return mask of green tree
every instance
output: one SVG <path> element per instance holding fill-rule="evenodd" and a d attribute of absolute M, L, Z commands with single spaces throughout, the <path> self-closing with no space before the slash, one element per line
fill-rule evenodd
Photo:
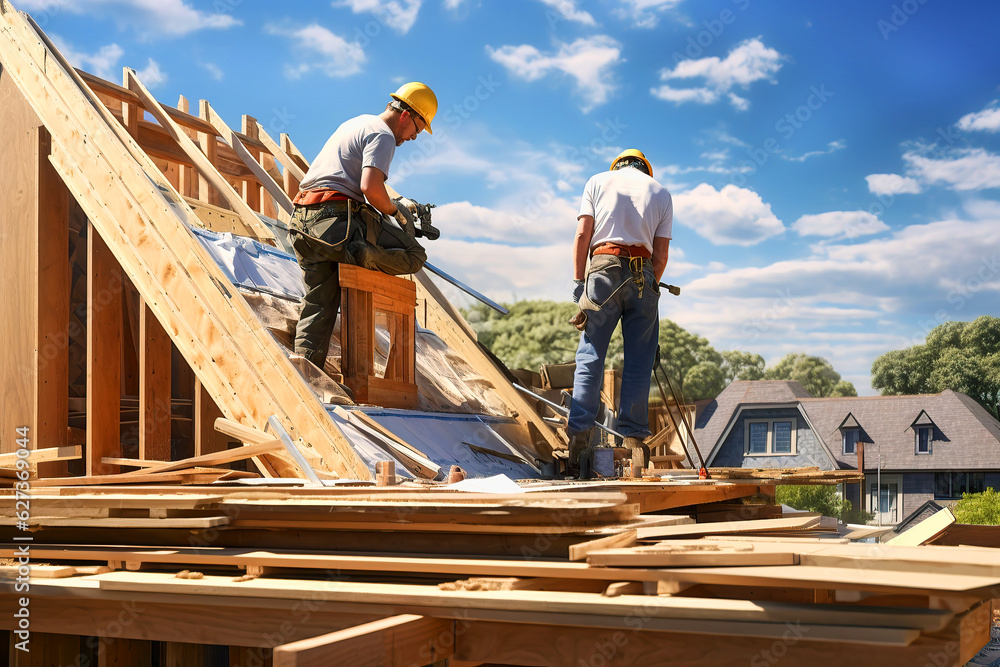
<path fill-rule="evenodd" d="M 803 353 L 792 353 L 787 355 L 776 364 L 765 372 L 765 378 L 771 380 L 798 380 L 813 397 L 839 396 L 857 396 L 856 390 L 850 382 L 842 381 L 840 374 L 836 372 L 828 360 L 817 356 L 810 356 Z"/>
<path fill-rule="evenodd" d="M 543 364 L 563 363 L 574 358 L 580 332 L 567 322 L 577 311 L 577 305 L 570 303 L 536 300 L 505 304 L 510 314 L 504 317 L 484 304 L 477 304 L 467 309 L 463 313 L 477 335 L 478 339 L 510 368 L 524 368 L 535 370 Z"/>
<path fill-rule="evenodd" d="M 726 385 L 737 380 L 759 380 L 764 378 L 765 368 L 765 361 L 762 355 L 736 350 L 722 352 L 723 361 L 722 368 Z"/>
<path fill-rule="evenodd" d="M 886 395 L 937 393 L 949 389 L 966 394 L 974 399 L 995 417 L 1000 417 L 1000 317 L 982 316 L 971 322 L 946 322 L 933 329 L 927 336 L 923 344 L 886 353 L 875 360 L 872 367 L 872 385 Z"/>
<path fill-rule="evenodd" d="M 867 523 L 874 516 L 870 513 L 854 509 L 851 502 L 842 498 L 837 494 L 835 486 L 825 485 L 779 485 L 776 489 L 776 502 L 803 511 L 817 512 L 825 516 L 834 517 L 849 523 Z"/>
<path fill-rule="evenodd" d="M 953 512 L 958 523 L 984 525 L 1000 525 L 1000 494 L 991 487 L 984 492 L 975 494 L 965 493 L 962 498 L 955 506 Z"/>

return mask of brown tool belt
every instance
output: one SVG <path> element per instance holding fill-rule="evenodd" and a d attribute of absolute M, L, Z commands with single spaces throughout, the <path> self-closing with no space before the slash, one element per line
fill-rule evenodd
<path fill-rule="evenodd" d="M 637 257 L 647 259 L 651 259 L 651 252 L 645 246 L 639 245 L 624 245 L 608 242 L 599 245 L 594 248 L 592 252 L 593 255 L 609 255 L 633 257 Z"/>
<path fill-rule="evenodd" d="M 300 190 L 293 201 L 294 205 L 310 206 L 332 201 L 352 201 L 361 203 L 351 197 L 338 191 L 329 189 Z"/>

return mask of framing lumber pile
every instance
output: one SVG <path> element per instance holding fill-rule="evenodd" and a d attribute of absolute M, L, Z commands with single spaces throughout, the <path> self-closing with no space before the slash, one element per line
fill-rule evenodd
<path fill-rule="evenodd" d="M 810 660 L 861 665 L 920 664 L 936 655 L 942 665 L 962 665 L 989 641 L 990 605 L 1000 589 L 1000 550 L 850 543 L 832 520 L 807 513 L 784 514 L 773 502 L 773 485 L 749 481 L 649 481 L 588 483 L 530 483 L 509 495 L 456 492 L 442 484 L 375 487 L 298 488 L 90 486 L 37 489 L 32 498 L 32 560 L 47 563 L 31 581 L 33 624 L 48 640 L 79 647 L 125 606 L 141 607 L 121 634 L 102 647 L 145 655 L 168 646 L 195 666 L 255 657 L 261 665 L 327 664 L 362 649 L 397 664 L 463 664 L 576 665 L 602 655 L 605 664 L 730 664 L 763 655 L 779 645 L 795 665 Z M 13 527 L 0 520 L 0 558 L 16 555 Z M 14 574 L 0 570 L 0 600 L 14 596 Z"/>

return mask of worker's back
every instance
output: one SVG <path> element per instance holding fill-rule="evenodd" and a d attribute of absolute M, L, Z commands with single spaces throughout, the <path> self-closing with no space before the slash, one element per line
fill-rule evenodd
<path fill-rule="evenodd" d="M 671 237 L 672 221 L 672 199 L 670 193 L 654 179 L 634 168 L 624 168 L 598 173 L 589 180 L 584 191 L 580 215 L 592 215 L 595 221 L 594 232 L 591 242 L 592 247 L 608 241 L 625 245 L 642 245 L 651 251 L 654 237 Z"/>

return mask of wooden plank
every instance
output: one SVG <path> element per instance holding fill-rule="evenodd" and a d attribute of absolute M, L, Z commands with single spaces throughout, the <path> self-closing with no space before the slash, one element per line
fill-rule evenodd
<path fill-rule="evenodd" d="M 91 218 L 113 237 L 132 278 L 148 300 L 160 294 L 170 305 L 156 313 L 197 373 L 230 417 L 247 418 L 262 424 L 269 414 L 277 413 L 293 438 L 301 437 L 319 466 L 336 468 L 340 474 L 363 479 L 370 476 L 312 394 L 242 299 L 233 297 L 225 287 L 226 278 L 190 236 L 181 221 L 198 222 L 144 154 L 102 104 L 92 105 L 86 95 L 93 95 L 68 77 L 71 68 L 61 69 L 62 56 L 46 45 L 7 3 L 3 19 L 0 53 L 6 70 L 28 94 L 34 110 L 42 112 L 60 150 L 50 159 Z M 43 77 L 38 60 L 48 63 Z"/>
<path fill-rule="evenodd" d="M 32 487 L 82 486 L 129 484 L 210 484 L 223 477 L 234 478 L 258 476 L 251 473 L 242 473 L 238 471 L 198 468 L 165 473 L 143 474 L 139 471 L 133 473 L 100 475 L 34 480 Z"/>
<path fill-rule="evenodd" d="M 82 457 L 82 446 L 66 446 L 64 447 L 57 447 L 31 450 L 27 456 L 27 460 L 32 463 L 50 462 L 76 460 Z M 19 458 L 16 452 L 0 455 L 0 466 L 11 467 L 15 465 L 18 458 Z"/>
<path fill-rule="evenodd" d="M 149 475 L 157 473 L 176 471 L 197 466 L 206 466 L 219 465 L 276 451 L 284 447 L 278 439 L 271 439 L 270 441 L 221 451 L 179 460 L 150 467 L 143 470 L 126 473 L 122 476 L 141 475 Z"/>
<path fill-rule="evenodd" d="M 778 519 L 765 519 L 745 521 L 732 521 L 676 526 L 661 526 L 638 529 L 638 539 L 666 539 L 681 536 L 692 536 L 716 534 L 764 532 L 779 530 L 802 530 L 820 527 L 822 517 L 818 515 L 810 515 L 803 517 L 785 517 Z"/>
<path fill-rule="evenodd" d="M 128 528 L 139 529 L 166 529 L 170 528 L 197 529 L 212 528 L 230 524 L 230 518 L 225 516 L 203 517 L 145 518 L 104 517 L 96 518 L 77 518 L 32 516 L 26 522 L 28 526 L 36 526 L 49 528 L 58 527 L 105 528 L 124 529 Z M 0 517 L 0 525 L 13 526 L 18 520 L 14 518 Z"/>
<path fill-rule="evenodd" d="M 625 618 L 630 624 L 610 629 L 599 629 L 580 624 L 573 628 L 563 624 L 517 624 L 481 621 L 459 621 L 456 630 L 455 658 L 474 663 L 526 665 L 603 665 L 618 667 L 633 665 L 807 665 L 850 665 L 854 667 L 885 667 L 889 665 L 924 665 L 928 655 L 950 655 L 945 648 L 952 637 L 921 640 L 908 646 L 872 646 L 860 634 L 857 640 L 818 640 L 809 637 L 812 627 L 796 624 L 785 628 L 783 637 L 752 636 L 735 628 L 733 634 L 720 629 L 719 636 L 708 636 L 682 628 L 672 631 L 653 631 L 635 613 Z"/>
<path fill-rule="evenodd" d="M 590 554 L 596 551 L 619 548 L 625 549 L 636 544 L 636 530 L 628 530 L 615 535 L 612 535 L 571 546 L 569 550 L 569 560 L 576 561 L 587 559 Z M 693 523 L 688 517 L 687 521 Z"/>
<path fill-rule="evenodd" d="M 311 638 L 278 646 L 273 651 L 273 667 L 325 667 L 329 665 L 373 665 L 431 664 L 452 657 L 454 645 L 454 623 L 449 620 L 404 614 Z"/>
<path fill-rule="evenodd" d="M 945 507 L 926 519 L 888 541 L 886 544 L 900 546 L 915 546 L 933 542 L 935 538 L 957 521 L 949 509 Z"/>
<path fill-rule="evenodd" d="M 171 454 L 171 340 L 151 309 L 141 300 L 139 315 L 140 326 L 139 369 L 140 378 L 139 397 L 139 459 L 169 461 Z"/>
<path fill-rule="evenodd" d="M 220 417 L 214 421 L 214 428 L 220 432 L 233 437 L 243 442 L 251 444 L 256 444 L 271 443 L 277 439 L 274 436 L 260 430 L 249 427 L 232 420 Z"/>
<path fill-rule="evenodd" d="M 428 616 L 472 619 L 503 618 L 522 623 L 561 622 L 574 625 L 586 617 L 594 627 L 621 627 L 622 621 L 640 605 L 645 628 L 716 634 L 780 637 L 788 631 L 787 623 L 810 625 L 809 641 L 833 639 L 882 644 L 906 645 L 916 639 L 922 630 L 943 629 L 955 615 L 943 610 L 855 607 L 844 605 L 790 604 L 736 600 L 624 595 L 610 599 L 596 593 L 536 590 L 488 591 L 440 590 L 435 586 L 347 582 L 336 582 L 333 586 L 319 586 L 327 603 L 339 607 L 362 600 L 368 605 L 384 605 L 386 609 L 403 608 Z M 118 571 L 89 577 L 89 581 L 98 583 L 101 592 L 170 593 L 256 598 L 295 599 L 305 592 L 318 590 L 316 581 L 265 578 L 236 583 L 229 577 L 207 575 L 198 580 L 179 580 L 169 574 Z"/>
<path fill-rule="evenodd" d="M 115 474 L 119 468 L 101 463 L 103 456 L 120 456 L 120 394 L 122 327 L 122 279 L 121 270 L 113 253 L 92 222 L 88 222 L 87 339 L 87 423 L 86 470 L 88 475 Z"/>
<path fill-rule="evenodd" d="M 613 566 L 618 567 L 647 567 L 651 568 L 672 567 L 734 567 L 772 565 L 796 565 L 799 561 L 799 557 L 792 549 L 784 550 L 756 550 L 750 543 L 741 547 L 725 548 L 713 545 L 709 548 L 661 547 L 657 546 L 634 549 L 608 549 L 591 553 L 586 557 L 589 565 L 599 567 Z"/>

